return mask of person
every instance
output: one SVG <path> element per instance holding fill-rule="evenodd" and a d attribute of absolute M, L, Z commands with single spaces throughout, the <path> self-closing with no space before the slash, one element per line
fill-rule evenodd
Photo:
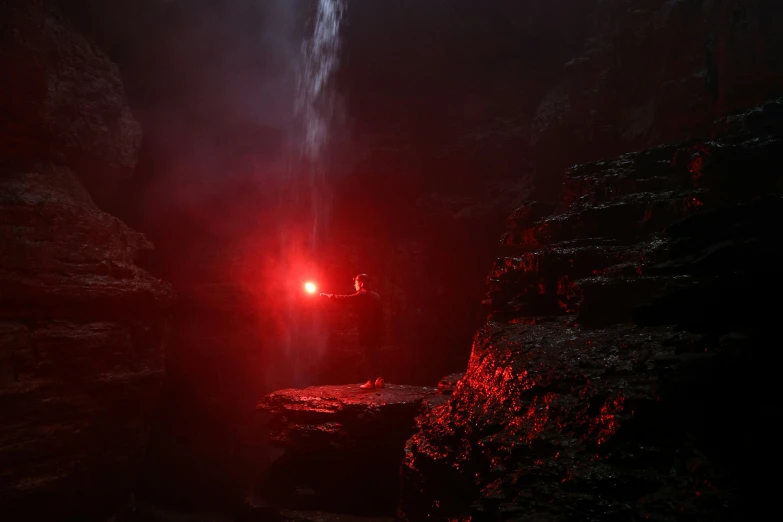
<path fill-rule="evenodd" d="M 362 368 L 369 380 L 360 386 L 361 389 L 384 388 L 384 381 L 379 372 L 378 363 L 378 355 L 382 325 L 382 313 L 381 300 L 378 293 L 370 289 L 370 277 L 366 274 L 357 274 L 353 279 L 356 292 L 352 294 L 340 295 L 322 293 L 321 296 L 333 300 L 349 302 L 353 307 L 358 319 L 359 343 L 362 354 Z"/>

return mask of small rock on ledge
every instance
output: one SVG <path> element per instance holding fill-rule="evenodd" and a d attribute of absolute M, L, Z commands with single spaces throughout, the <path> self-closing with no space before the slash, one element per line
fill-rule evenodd
<path fill-rule="evenodd" d="M 458 382 L 465 376 L 465 372 L 461 372 L 448 375 L 442 378 L 439 382 L 437 387 L 439 395 L 452 395 L 456 387 Z"/>

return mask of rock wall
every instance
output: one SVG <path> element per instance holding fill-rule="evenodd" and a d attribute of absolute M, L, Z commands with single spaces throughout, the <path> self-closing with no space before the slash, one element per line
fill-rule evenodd
<path fill-rule="evenodd" d="M 778 28 L 783 21 L 783 5 L 773 0 L 677 0 L 666 2 L 648 1 L 603 0 L 595 3 L 595 8 L 588 19 L 591 26 L 583 49 L 565 64 L 563 73 L 541 98 L 531 118 L 530 135 L 534 150 L 561 152 L 557 156 L 541 157 L 541 167 L 564 167 L 572 163 L 598 160 L 663 143 L 707 135 L 713 120 L 782 94 L 783 85 L 783 41 Z M 556 194 L 562 179 L 555 177 L 541 187 L 542 193 Z"/>
<path fill-rule="evenodd" d="M 132 174 L 142 132 L 128 108 L 117 69 L 110 60 L 77 32 L 46 1 L 0 2 L 0 247 L 0 510 L 3 520 L 101 520 L 130 495 L 145 446 L 164 371 L 164 343 L 169 305 L 173 297 L 170 286 L 139 269 L 133 262 L 139 252 L 153 248 L 144 236 L 97 207 L 88 189 L 99 195 Z"/>
<path fill-rule="evenodd" d="M 489 278 L 488 303 L 494 311 L 476 336 L 466 374 L 457 384 L 451 401 L 420 417 L 421 430 L 408 441 L 402 471 L 401 517 L 406 520 L 642 520 L 736 520 L 769 506 L 774 493 L 756 459 L 766 433 L 781 420 L 774 374 L 781 358 L 775 349 L 777 310 L 768 306 L 767 297 L 781 291 L 778 269 L 783 253 L 779 224 L 783 211 L 781 166 L 783 105 L 776 101 L 722 121 L 715 127 L 721 138 L 659 147 L 569 169 L 560 207 L 527 203 L 512 215 L 503 241 L 514 253 L 499 259 Z M 780 465 L 780 457 L 768 454 L 765 467 Z"/>
<path fill-rule="evenodd" d="M 536 199 L 557 200 L 564 170 L 571 164 L 610 158 L 628 151 L 702 135 L 715 119 L 783 94 L 783 43 L 778 29 L 783 22 L 783 7 L 776 0 L 611 0 L 538 2 L 526 0 L 497 0 L 483 4 L 457 0 L 420 3 L 401 1 L 389 6 L 352 6 L 348 11 L 344 80 L 348 107 L 355 120 L 357 142 L 370 148 L 372 165 L 362 167 L 362 172 L 394 169 L 395 189 L 427 191 L 446 199 L 488 206 L 487 187 L 523 173 L 531 178 Z M 346 153 L 356 155 L 356 143 Z M 372 29 L 383 24 L 382 33 Z"/>

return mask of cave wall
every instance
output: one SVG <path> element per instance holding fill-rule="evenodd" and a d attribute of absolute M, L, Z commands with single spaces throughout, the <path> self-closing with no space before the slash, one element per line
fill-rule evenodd
<path fill-rule="evenodd" d="M 531 121 L 531 144 L 541 151 L 558 151 L 558 157 L 551 156 L 543 165 L 561 172 L 570 164 L 601 159 L 659 144 L 709 134 L 713 121 L 734 111 L 747 108 L 780 94 L 783 87 L 783 42 L 778 28 L 783 20 L 783 6 L 773 0 L 747 0 L 649 2 L 597 1 L 595 11 L 589 19 L 590 29 L 583 49 L 564 64 L 561 75 L 539 101 Z M 550 184 L 542 185 L 541 196 L 558 194 L 561 178 L 554 176 Z"/>
<path fill-rule="evenodd" d="M 457 164 L 480 173 L 483 156 L 512 165 L 531 183 L 527 196 L 555 202 L 526 205 L 512 214 L 500 243 L 509 246 L 490 275 L 488 304 L 507 303 L 510 309 L 492 315 L 475 337 L 466 375 L 457 388 L 453 402 L 421 418 L 422 431 L 409 441 L 403 466 L 401 516 L 408 519 L 499 520 L 534 517 L 563 520 L 646 518 L 708 520 L 731 519 L 762 511 L 773 497 L 754 456 L 760 440 L 778 417 L 768 405 L 778 401 L 771 374 L 777 366 L 773 312 L 764 306 L 767 287 L 778 288 L 768 260 L 779 259 L 779 239 L 768 224 L 779 220 L 779 202 L 753 199 L 779 193 L 779 102 L 738 116 L 722 117 L 781 94 L 780 5 L 774 2 L 606 2 L 593 3 L 583 46 L 566 61 L 555 79 L 527 101 L 521 123 L 476 126 L 476 144 L 463 155 L 429 163 L 434 168 Z M 463 180 L 459 169 L 445 169 L 444 179 Z M 702 220 L 687 216 L 711 210 Z M 685 218 L 681 227 L 665 227 Z"/>
<path fill-rule="evenodd" d="M 121 181 L 133 175 L 142 130 L 130 111 L 117 68 L 105 54 L 81 34 L 47 1 L 0 3 L 0 270 L 0 509 L 4 520 L 98 520 L 106 517 L 132 493 L 162 386 L 169 307 L 173 297 L 171 286 L 135 266 L 136 255 L 153 247 L 144 236 L 95 205 L 95 198 L 111 192 Z"/>
<path fill-rule="evenodd" d="M 522 518 L 555 520 L 744 520 L 773 509 L 775 484 L 764 470 L 780 466 L 780 456 L 768 454 L 763 465 L 757 458 L 761 442 L 780 420 L 780 391 L 774 383 L 781 356 L 775 348 L 777 310 L 768 306 L 767 296 L 781 291 L 776 271 L 783 253 L 778 226 L 783 209 L 781 169 L 783 106 L 779 100 L 716 123 L 716 139 L 671 144 L 571 168 L 568 172 L 560 208 L 527 203 L 511 216 L 503 240 L 510 248 L 487 277 L 490 317 L 476 335 L 466 373 L 456 385 L 452 400 L 420 417 L 420 431 L 408 441 L 402 471 L 401 517 L 406 520 L 517 520 Z"/>
<path fill-rule="evenodd" d="M 768 0 L 671 1 L 611 0 L 588 2 L 558 1 L 546 3 L 501 0 L 482 5 L 467 1 L 436 1 L 423 6 L 407 0 L 383 6 L 351 5 L 340 82 L 345 91 L 355 139 L 370 161 L 362 171 L 382 170 L 394 155 L 394 177 L 400 193 L 433 191 L 483 200 L 488 182 L 530 177 L 535 199 L 558 200 L 564 170 L 572 164 L 612 157 L 625 152 L 706 133 L 714 119 L 780 94 L 783 78 L 779 25 L 783 16 L 779 2 Z"/>

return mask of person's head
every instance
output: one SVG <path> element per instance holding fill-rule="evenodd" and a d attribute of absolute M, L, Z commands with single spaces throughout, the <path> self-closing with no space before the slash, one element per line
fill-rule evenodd
<path fill-rule="evenodd" d="M 353 278 L 355 290 L 358 291 L 363 288 L 365 289 L 369 289 L 369 276 L 366 274 L 358 274 Z"/>

